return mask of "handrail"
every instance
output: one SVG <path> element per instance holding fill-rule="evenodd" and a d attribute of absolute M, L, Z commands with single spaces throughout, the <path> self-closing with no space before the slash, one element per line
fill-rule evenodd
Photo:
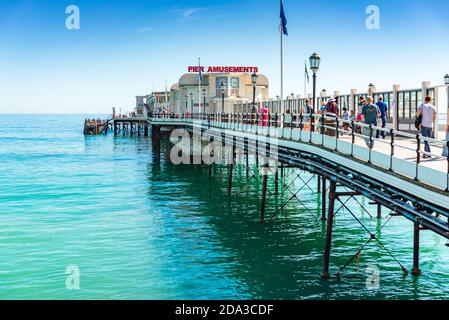
<path fill-rule="evenodd" d="M 229 129 L 231 128 L 236 129 L 232 124 L 242 125 L 238 130 L 245 130 L 244 124 L 247 131 L 249 126 L 259 128 L 282 129 L 282 137 L 285 129 L 292 129 L 292 134 L 295 129 L 299 130 L 302 138 L 302 132 L 312 132 L 321 135 L 321 146 L 324 146 L 324 136 L 334 137 L 336 142 L 336 149 L 338 149 L 338 141 L 343 139 L 345 136 L 350 137 L 351 149 L 351 156 L 354 156 L 354 146 L 357 145 L 356 138 L 364 139 L 367 145 L 366 148 L 369 152 L 369 158 L 368 163 L 371 163 L 374 146 L 374 142 L 382 143 L 389 146 L 390 152 L 386 153 L 390 158 L 390 163 L 389 170 L 394 172 L 393 165 L 393 158 L 397 158 L 398 150 L 403 150 L 415 154 L 413 161 L 405 159 L 407 161 L 416 163 L 416 173 L 413 179 L 419 182 L 419 170 L 422 165 L 422 160 L 423 156 L 430 156 L 440 160 L 447 160 L 447 185 L 445 191 L 449 192 L 449 156 L 426 152 L 420 145 L 425 142 L 442 149 L 449 146 L 449 141 L 447 141 L 424 137 L 420 134 L 412 134 L 392 129 L 384 128 L 355 121 L 344 120 L 336 115 L 295 113 L 279 114 L 270 114 L 258 112 L 255 113 L 249 112 L 246 113 L 216 113 L 206 114 L 200 113 L 192 114 L 188 113 L 182 114 L 158 114 L 154 113 L 150 115 L 150 119 L 169 119 L 186 120 L 193 123 L 193 120 L 198 120 L 217 123 L 221 123 L 221 127 Z M 376 132 L 383 133 L 391 139 L 381 139 L 376 137 Z M 401 142 L 411 142 L 411 145 L 401 145 Z M 309 143 L 313 144 L 312 135 L 310 135 Z"/>

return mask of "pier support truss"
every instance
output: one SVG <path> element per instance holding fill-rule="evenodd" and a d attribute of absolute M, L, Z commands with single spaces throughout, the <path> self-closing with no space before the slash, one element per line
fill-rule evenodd
<path fill-rule="evenodd" d="M 228 191 L 230 197 L 239 196 L 249 188 L 251 180 L 261 181 L 260 223 L 272 222 L 282 214 L 292 202 L 297 203 L 319 224 L 325 226 L 326 232 L 323 261 L 322 278 L 330 278 L 332 240 L 335 217 L 339 212 L 349 213 L 368 234 L 368 239 L 346 263 L 335 273 L 338 277 L 355 260 L 357 261 L 364 249 L 373 242 L 397 262 L 403 273 L 409 272 L 380 240 L 380 233 L 393 217 L 400 216 L 413 222 L 414 239 L 413 244 L 413 266 L 411 273 L 418 276 L 421 272 L 419 266 L 420 230 L 428 230 L 449 239 L 449 209 L 440 207 L 416 195 L 407 193 L 368 176 L 314 154 L 292 148 L 279 147 L 276 161 L 270 161 L 270 147 L 264 148 L 260 146 L 259 140 L 247 137 L 236 140 L 236 136 L 220 134 L 218 136 L 224 144 L 231 144 L 231 163 L 219 167 L 227 171 Z M 389 210 L 390 214 L 385 216 L 385 223 L 375 232 L 371 232 L 362 219 L 350 210 L 349 200 L 360 206 L 362 214 L 381 221 L 383 210 Z M 317 208 L 312 208 L 306 204 L 301 194 L 305 189 L 317 195 Z M 153 148 L 157 149 L 160 138 L 160 127 L 152 125 Z M 271 198 L 286 199 L 279 207 L 270 208 Z M 137 133 L 132 123 L 124 124 L 120 130 Z M 368 199 L 370 205 L 377 206 L 373 215 L 360 198 Z M 245 167 L 244 178 L 239 180 L 234 176 L 236 172 L 241 172 L 241 166 Z M 209 178 L 215 172 L 213 163 L 208 165 Z M 244 184 L 233 192 L 236 183 Z M 219 171 L 225 180 L 226 175 Z"/>
<path fill-rule="evenodd" d="M 121 134 L 124 136 L 128 135 L 132 137 L 135 136 L 142 137 L 140 136 L 149 137 L 149 124 L 147 121 L 129 120 L 125 118 L 118 119 L 114 119 L 112 124 L 110 125 L 114 132 L 114 136 L 116 137 Z"/>

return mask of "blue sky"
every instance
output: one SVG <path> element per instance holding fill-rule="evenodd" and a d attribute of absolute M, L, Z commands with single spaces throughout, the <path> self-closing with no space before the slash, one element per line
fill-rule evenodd
<path fill-rule="evenodd" d="M 169 87 L 200 56 L 204 65 L 246 65 L 257 66 L 270 78 L 270 96 L 279 95 L 279 0 L 199 0 L 193 1 L 153 0 L 73 0 L 69 2 L 58 0 L 1 0 L 0 8 L 0 113 L 109 113 L 112 107 L 133 108 L 135 95 L 163 89 L 166 81 Z M 318 80 L 318 89 L 337 90 L 346 93 L 352 87 L 365 91 L 369 83 L 373 81 L 379 89 L 390 89 L 395 82 L 406 88 L 420 87 L 421 81 L 428 80 L 435 84 L 440 84 L 445 73 L 449 73 L 449 20 L 447 16 L 449 4 L 448 0 L 370 0 L 318 0 L 312 1 L 284 0 L 289 33 L 285 41 L 285 93 L 303 94 L 304 60 L 316 50 L 323 58 Z M 371 31 L 365 27 L 365 8 L 373 3 L 381 9 L 381 30 Z M 81 30 L 69 31 L 65 29 L 66 7 L 72 4 L 79 6 L 81 13 Z"/>

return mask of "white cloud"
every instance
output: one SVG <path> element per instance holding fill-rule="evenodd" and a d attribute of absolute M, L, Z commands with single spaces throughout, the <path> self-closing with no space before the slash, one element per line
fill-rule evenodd
<path fill-rule="evenodd" d="M 184 9 L 180 10 L 180 12 L 183 18 L 188 19 L 194 18 L 194 16 L 195 14 L 206 10 L 205 8 L 187 8 L 189 9 Z"/>
<path fill-rule="evenodd" d="M 141 28 L 137 31 L 140 33 L 152 32 L 153 30 L 153 28 L 151 27 L 145 27 Z"/>

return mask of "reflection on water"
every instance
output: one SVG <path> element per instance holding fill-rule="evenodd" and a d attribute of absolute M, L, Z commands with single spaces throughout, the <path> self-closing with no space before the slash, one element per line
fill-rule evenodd
<path fill-rule="evenodd" d="M 289 202 L 278 219 L 271 223 L 259 224 L 261 181 L 256 176 L 246 188 L 246 174 L 244 168 L 236 167 L 232 197 L 227 194 L 227 167 L 215 167 L 211 179 L 205 166 L 173 166 L 167 161 L 168 141 L 163 141 L 161 162 L 154 161 L 150 138 L 82 137 L 82 117 L 28 117 L 29 127 L 13 116 L 1 116 L 0 121 L 0 180 L 9 182 L 2 184 L 0 226 L 0 299 L 35 299 L 51 298 L 66 299 L 97 298 L 144 299 L 410 299 L 447 298 L 449 276 L 447 271 L 448 253 L 443 239 L 430 233 L 422 232 L 421 266 L 423 277 L 403 276 L 397 263 L 373 241 L 344 272 L 341 279 L 333 278 L 327 282 L 320 280 L 325 231 L 323 223 L 319 220 L 320 196 L 305 189 L 298 195 L 309 210 L 305 210 L 296 199 Z M 345 264 L 370 237 L 346 210 L 341 210 L 336 217 L 331 263 L 333 274 Z M 380 240 L 400 262 L 410 269 L 412 262 L 412 224 L 402 218 L 393 218 L 380 233 Z M 373 220 L 356 202 L 352 201 L 347 204 L 370 230 L 377 231 L 386 221 Z M 81 290 L 72 291 L 65 288 L 67 265 L 79 266 Z M 275 197 L 271 181 L 266 214 L 272 214 L 290 198 L 290 192 Z M 380 269 L 380 290 L 368 290 L 366 284 L 366 269 L 370 265 Z M 293 180 L 297 173 L 290 170 L 286 172 L 286 185 Z M 366 200 L 361 201 L 374 216 L 375 208 Z M 303 184 L 298 178 L 291 191 L 297 191 Z M 316 181 L 312 180 L 311 187 L 315 189 Z M 303 180 L 311 176 L 302 173 Z"/>

